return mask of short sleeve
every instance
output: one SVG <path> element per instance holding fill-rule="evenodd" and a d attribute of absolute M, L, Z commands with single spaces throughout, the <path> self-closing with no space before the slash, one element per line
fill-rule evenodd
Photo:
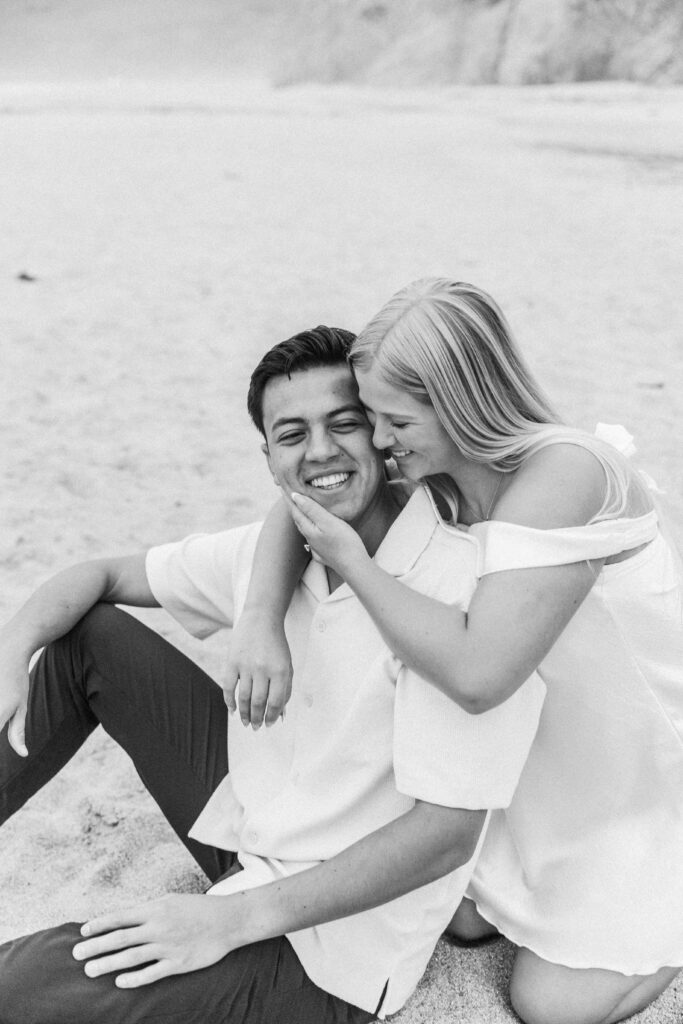
<path fill-rule="evenodd" d="M 451 699 L 411 671 L 402 668 L 397 681 L 395 709 L 394 764 L 397 789 L 413 798 L 446 806 L 473 810 L 507 807 L 511 800 L 537 730 L 546 690 L 541 678 L 535 673 L 507 700 L 499 706 L 479 715 L 468 714 Z"/>
<path fill-rule="evenodd" d="M 658 530 L 657 514 L 653 511 L 637 518 L 606 520 L 584 526 L 556 529 L 536 529 L 495 520 L 474 524 L 468 531 L 479 543 L 478 577 L 505 570 L 567 564 L 612 556 L 639 546 L 654 539 Z"/>
<path fill-rule="evenodd" d="M 202 639 L 221 629 L 232 625 L 236 614 L 236 600 L 239 587 L 247 585 L 255 546 L 262 525 L 258 523 L 218 533 L 191 535 L 182 541 L 152 548 L 148 551 L 146 559 L 146 573 L 151 590 L 159 604 L 191 634 Z"/>

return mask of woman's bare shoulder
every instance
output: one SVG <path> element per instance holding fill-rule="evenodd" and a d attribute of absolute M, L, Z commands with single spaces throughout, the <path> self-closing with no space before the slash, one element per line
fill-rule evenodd
<path fill-rule="evenodd" d="M 539 529 L 552 529 L 585 525 L 595 516 L 602 506 L 606 490 L 605 472 L 598 458 L 589 450 L 580 445 L 559 442 L 545 446 L 530 456 L 514 473 L 494 509 L 492 518 Z"/>

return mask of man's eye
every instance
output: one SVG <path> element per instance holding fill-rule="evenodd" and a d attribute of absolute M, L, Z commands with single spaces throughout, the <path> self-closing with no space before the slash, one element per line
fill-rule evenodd
<path fill-rule="evenodd" d="M 333 430 L 344 432 L 350 432 L 361 427 L 361 421 L 356 419 L 352 420 L 336 421 L 333 425 Z"/>
<path fill-rule="evenodd" d="M 278 437 L 278 443 L 287 444 L 294 444 L 299 443 L 303 438 L 305 434 L 301 431 L 296 431 L 287 433 Z"/>

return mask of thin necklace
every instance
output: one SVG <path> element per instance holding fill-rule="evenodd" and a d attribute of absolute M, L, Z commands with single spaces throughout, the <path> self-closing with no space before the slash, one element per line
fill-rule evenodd
<path fill-rule="evenodd" d="M 486 512 L 485 516 L 480 521 L 487 522 L 492 511 L 502 483 L 503 478 L 503 474 L 499 474 L 499 478 Z M 476 511 L 464 495 L 463 494 L 463 501 L 477 520 L 478 517 L 477 509 Z"/>

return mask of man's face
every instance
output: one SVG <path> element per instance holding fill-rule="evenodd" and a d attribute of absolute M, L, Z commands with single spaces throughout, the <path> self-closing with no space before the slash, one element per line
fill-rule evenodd
<path fill-rule="evenodd" d="M 268 381 L 263 396 L 263 418 L 266 440 L 264 448 L 271 472 L 276 482 L 288 495 L 293 491 L 312 497 L 328 510 L 358 528 L 385 486 L 382 454 L 372 446 L 371 429 L 360 404 L 356 384 L 350 369 L 344 364 L 318 367 L 293 372 L 291 378 L 280 376 Z"/>

